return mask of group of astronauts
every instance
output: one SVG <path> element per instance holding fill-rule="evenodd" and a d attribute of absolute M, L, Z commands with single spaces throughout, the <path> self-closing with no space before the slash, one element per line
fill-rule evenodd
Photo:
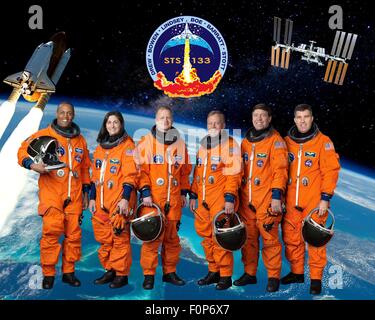
<path fill-rule="evenodd" d="M 57 107 L 56 118 L 48 127 L 37 132 L 24 141 L 18 151 L 18 161 L 21 166 L 39 173 L 39 199 L 38 214 L 43 218 L 40 251 L 44 290 L 53 287 L 59 255 L 62 250 L 62 281 L 76 287 L 81 285 L 75 274 L 75 263 L 81 258 L 81 213 L 87 208 L 92 214 L 92 223 L 95 239 L 101 244 L 97 252 L 105 273 L 93 282 L 98 285 L 109 283 L 110 288 L 119 288 L 127 284 L 132 260 L 129 221 L 136 208 L 157 206 L 163 213 L 164 227 L 160 235 L 152 241 L 142 242 L 140 263 L 144 274 L 143 289 L 153 290 L 160 246 L 163 272 L 162 281 L 181 286 L 186 282 L 175 273 L 181 250 L 179 230 L 183 207 L 188 205 L 195 218 L 195 228 L 198 235 L 203 238 L 202 244 L 208 265 L 208 274 L 197 281 L 199 286 L 216 284 L 216 290 L 225 290 L 232 286 L 233 253 L 220 246 L 214 238 L 212 225 L 215 215 L 221 210 L 226 217 L 232 217 L 236 212 L 246 227 L 247 239 L 242 248 L 243 275 L 233 283 L 236 287 L 257 283 L 257 271 L 261 237 L 262 241 L 262 259 L 268 274 L 267 292 L 277 292 L 281 284 L 304 283 L 305 251 L 307 246 L 310 277 L 310 294 L 321 293 L 323 271 L 326 265 L 326 246 L 318 247 L 306 245 L 301 233 L 303 219 L 315 208 L 314 219 L 323 226 L 327 219 L 330 200 L 334 193 L 340 168 L 339 158 L 330 139 L 320 131 L 314 121 L 311 107 L 304 103 L 294 108 L 294 125 L 284 139 L 271 125 L 272 109 L 264 104 L 256 104 L 251 111 L 251 125 L 240 146 L 225 128 L 225 116 L 221 111 L 213 110 L 207 115 L 207 135 L 200 141 L 191 184 L 189 178 L 192 168 L 185 143 L 177 129 L 173 127 L 173 115 L 170 107 L 162 106 L 156 110 L 154 127 L 136 145 L 126 131 L 123 115 L 117 111 L 107 112 L 97 138 L 98 143 L 91 161 L 85 139 L 81 135 L 79 126 L 73 122 L 75 112 L 72 103 L 63 102 Z M 34 161 L 28 152 L 31 141 L 44 136 L 55 138 L 58 143 L 58 160 L 67 165 L 57 170 L 50 170 L 46 163 Z M 286 258 L 290 264 L 290 272 L 281 279 L 282 249 L 279 233 L 280 224 Z"/>

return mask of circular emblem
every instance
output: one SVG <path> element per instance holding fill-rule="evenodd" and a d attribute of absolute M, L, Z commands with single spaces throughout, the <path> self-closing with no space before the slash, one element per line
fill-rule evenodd
<path fill-rule="evenodd" d="M 110 172 L 113 174 L 115 174 L 117 170 L 117 167 L 116 166 L 112 166 L 110 169 Z"/>
<path fill-rule="evenodd" d="M 63 169 L 59 169 L 59 171 L 58 169 L 56 173 L 58 177 L 63 177 L 65 175 L 65 171 Z"/>
<path fill-rule="evenodd" d="M 95 161 L 95 165 L 96 169 L 100 169 L 102 165 L 102 161 L 100 159 L 96 159 Z"/>
<path fill-rule="evenodd" d="M 260 167 L 262 167 L 264 163 L 263 160 L 258 160 L 257 162 L 257 166 Z"/>
<path fill-rule="evenodd" d="M 164 179 L 162 178 L 157 178 L 156 183 L 158 183 L 156 184 L 160 186 L 164 185 Z"/>
<path fill-rule="evenodd" d="M 81 163 L 82 159 L 80 156 L 76 155 L 75 158 L 75 160 L 79 163 Z"/>
<path fill-rule="evenodd" d="M 288 152 L 288 155 L 289 163 L 293 162 L 295 158 L 294 154 L 292 152 Z"/>
<path fill-rule="evenodd" d="M 215 180 L 213 176 L 209 176 L 208 178 L 208 182 L 211 184 L 212 184 L 216 181 Z"/>
<path fill-rule="evenodd" d="M 254 184 L 257 186 L 259 186 L 261 181 L 260 180 L 260 179 L 256 177 L 254 180 Z"/>
<path fill-rule="evenodd" d="M 112 189 L 114 185 L 114 182 L 111 180 L 110 179 L 107 183 L 107 185 L 108 189 Z"/>
<path fill-rule="evenodd" d="M 59 146 L 57 150 L 57 151 L 61 157 L 62 156 L 65 154 L 65 149 L 61 146 Z"/>
<path fill-rule="evenodd" d="M 214 171 L 216 171 L 217 167 L 217 165 L 216 164 L 212 164 L 211 166 L 211 170 Z"/>
<path fill-rule="evenodd" d="M 308 186 L 309 182 L 309 179 L 307 177 L 303 177 L 302 179 L 302 183 L 304 186 Z"/>
<path fill-rule="evenodd" d="M 163 156 L 161 155 L 155 155 L 153 158 L 154 163 L 158 164 L 162 164 L 163 162 Z"/>
<path fill-rule="evenodd" d="M 169 20 L 160 25 L 152 35 L 148 43 L 146 50 L 146 64 L 149 72 L 154 82 L 154 86 L 170 97 L 180 97 L 187 98 L 200 96 L 212 93 L 216 88 L 225 73 L 228 61 L 228 54 L 226 45 L 223 37 L 215 26 L 203 19 L 192 16 L 180 16 Z"/>
<path fill-rule="evenodd" d="M 311 167 L 313 164 L 312 160 L 306 160 L 305 163 L 306 168 L 307 167 Z"/>

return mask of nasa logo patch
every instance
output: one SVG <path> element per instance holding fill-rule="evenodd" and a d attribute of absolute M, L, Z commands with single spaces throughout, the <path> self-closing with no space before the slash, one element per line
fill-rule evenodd
<path fill-rule="evenodd" d="M 117 167 L 116 166 L 112 166 L 110 169 L 110 172 L 113 174 L 115 174 L 117 170 Z"/>
<path fill-rule="evenodd" d="M 80 163 L 81 163 L 82 159 L 80 156 L 77 155 L 74 157 L 77 162 Z"/>
<path fill-rule="evenodd" d="M 312 167 L 313 163 L 312 160 L 306 160 L 305 162 L 305 166 L 308 167 Z"/>
<path fill-rule="evenodd" d="M 260 167 L 262 167 L 264 163 L 263 160 L 258 160 L 257 162 L 257 166 Z"/>

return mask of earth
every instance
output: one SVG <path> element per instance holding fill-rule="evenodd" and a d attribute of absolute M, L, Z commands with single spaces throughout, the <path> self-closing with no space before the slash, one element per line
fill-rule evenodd
<path fill-rule="evenodd" d="M 336 219 L 335 234 L 327 249 L 329 263 L 325 270 L 323 280 L 323 293 L 319 296 L 313 297 L 308 293 L 309 283 L 308 266 L 306 269 L 305 284 L 295 284 L 280 288 L 279 292 L 270 294 L 265 292 L 267 277 L 261 257 L 257 274 L 258 284 L 244 287 L 232 287 L 224 292 L 215 290 L 214 286 L 202 287 L 196 286 L 196 281 L 207 273 L 207 267 L 200 239 L 195 232 L 192 213 L 184 207 L 180 235 L 183 248 L 177 270 L 179 275 L 188 282 L 183 288 L 161 282 L 162 273 L 160 262 L 156 273 L 154 290 L 146 291 L 142 289 L 143 274 L 140 265 L 140 242 L 132 236 L 132 246 L 133 262 L 129 278 L 129 285 L 117 290 L 110 289 L 106 286 L 95 286 L 92 281 L 103 273 L 97 255 L 98 244 L 94 239 L 89 211 L 84 212 L 81 261 L 76 265 L 76 273 L 82 283 L 81 288 L 73 288 L 61 282 L 61 261 L 58 265 L 54 290 L 41 290 L 41 270 L 39 266 L 39 242 L 41 234 L 41 219 L 37 214 L 37 181 L 38 175 L 27 170 L 27 178 L 14 209 L 8 216 L 3 216 L 5 223 L 0 232 L 0 299 L 16 300 L 21 299 L 67 299 L 71 300 L 88 299 L 178 299 L 242 299 L 247 300 L 270 299 L 308 299 L 374 299 L 375 295 L 375 180 L 369 170 L 343 162 L 337 189 L 331 204 Z M 79 125 L 92 153 L 96 145 L 96 137 L 106 110 L 101 110 L 90 104 L 77 103 L 75 122 Z M 128 133 L 137 141 L 153 124 L 154 119 L 140 115 L 123 112 Z M 30 111 L 30 104 L 20 101 L 11 122 L 0 141 L 0 149 L 19 122 Z M 194 129 L 187 141 L 190 156 L 195 157 L 198 139 L 196 135 L 202 128 L 175 123 L 175 127 L 186 133 L 188 128 Z M 50 103 L 44 112 L 40 128 L 47 126 L 54 117 L 56 105 Z M 244 273 L 240 252 L 235 252 L 234 280 Z M 288 263 L 283 255 L 282 276 L 289 272 Z M 11 189 L 12 183 L 1 181 L 8 184 Z"/>

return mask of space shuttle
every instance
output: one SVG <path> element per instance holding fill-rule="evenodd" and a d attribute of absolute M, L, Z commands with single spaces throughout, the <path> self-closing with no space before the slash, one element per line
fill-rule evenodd
<path fill-rule="evenodd" d="M 188 23 L 185 24 L 185 28 L 184 30 L 181 34 L 182 38 L 187 39 L 189 39 L 193 37 L 193 33 L 189 30 Z"/>
<path fill-rule="evenodd" d="M 32 95 L 35 92 L 55 93 L 55 84 L 51 81 L 47 75 L 47 69 L 52 55 L 53 47 L 53 42 L 49 41 L 48 43 L 39 45 L 35 50 L 32 56 L 25 67 L 24 71 L 13 74 L 4 79 L 4 82 L 20 90 L 22 94 Z"/>
<path fill-rule="evenodd" d="M 4 79 L 4 82 L 14 88 L 12 93 L 8 99 L 10 102 L 16 103 L 21 95 L 28 101 L 32 102 L 37 101 L 41 94 L 51 94 L 57 91 L 55 87 L 70 58 L 71 50 L 66 48 L 66 37 L 64 32 L 59 32 L 52 36 L 49 42 L 40 44 L 35 50 L 23 71 L 11 75 Z"/>

